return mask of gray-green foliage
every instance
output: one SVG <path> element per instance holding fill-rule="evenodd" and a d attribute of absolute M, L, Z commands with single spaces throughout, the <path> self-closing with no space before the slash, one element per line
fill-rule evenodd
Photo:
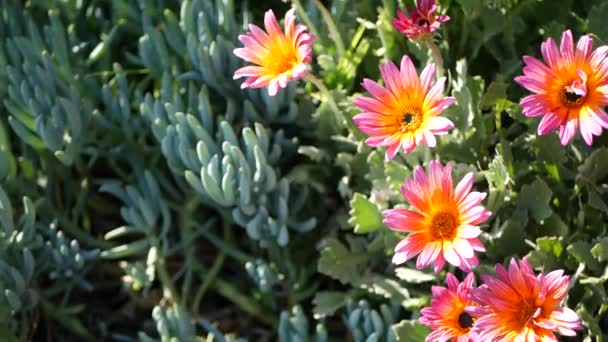
<path fill-rule="evenodd" d="M 249 261 L 245 263 L 245 268 L 249 276 L 262 292 L 267 292 L 271 291 L 272 287 L 278 283 L 280 275 L 277 275 L 277 272 L 265 261 L 261 259 L 258 259 L 253 262 Z"/>
<path fill-rule="evenodd" d="M 278 332 L 279 340 L 287 342 L 301 342 L 305 341 L 324 342 L 328 340 L 328 334 L 325 326 L 321 323 L 316 324 L 313 335 L 309 333 L 309 323 L 308 319 L 300 306 L 294 306 L 290 312 L 284 310 L 281 314 Z"/>
<path fill-rule="evenodd" d="M 195 327 L 189 314 L 179 306 L 174 306 L 170 308 L 165 308 L 161 306 L 155 306 L 152 312 L 152 316 L 157 333 L 160 338 L 159 340 L 151 337 L 142 332 L 139 333 L 139 339 L 143 342 L 153 342 L 157 341 L 166 342 L 179 342 L 177 341 L 193 342 L 197 340 Z"/>
<path fill-rule="evenodd" d="M 8 81 L 7 97 L 3 104 L 11 115 L 8 120 L 14 131 L 26 143 L 36 149 L 48 149 L 65 164 L 72 164 L 89 137 L 85 133 L 88 128 L 94 103 L 86 96 L 89 88 L 98 87 L 93 80 L 85 77 L 80 71 L 82 67 L 69 48 L 76 44 L 77 37 L 71 35 L 62 24 L 56 11 L 49 11 L 49 24 L 40 29 L 34 23 L 28 12 L 20 13 L 16 10 L 11 11 L 11 6 L 6 6 L 2 16 L 21 15 L 25 29 L 21 32 L 18 24 L 7 25 L 5 33 L 0 32 L 0 38 L 3 42 L 5 58 L 0 58 L 1 68 L 6 70 Z"/>
<path fill-rule="evenodd" d="M 274 122 L 288 122 L 297 116 L 297 106 L 292 102 L 296 91 L 293 85 L 274 99 L 262 94 L 263 90 L 239 91 L 238 83 L 230 77 L 239 64 L 232 53 L 233 45 L 225 40 L 236 36 L 231 2 L 221 2 L 216 10 L 203 1 L 183 2 L 179 24 L 173 13 L 165 12 L 166 29 L 161 33 L 148 25 L 139 45 L 142 62 L 162 80 L 159 97 L 147 93 L 140 107 L 141 113 L 151 125 L 154 135 L 161 145 L 163 154 L 174 172 L 180 174 L 211 206 L 231 210 L 233 220 L 247 230 L 248 236 L 266 246 L 273 241 L 284 247 L 289 241 L 288 229 L 305 232 L 313 228 L 316 222 L 314 218 L 298 218 L 295 214 L 303 205 L 308 193 L 308 188 L 293 185 L 277 171 L 279 161 L 294 153 L 298 141 L 287 138 L 282 130 L 271 131 L 262 124 Z M 222 11 L 218 18 L 223 18 L 225 22 L 214 22 L 207 14 Z M 206 9 L 206 14 L 194 16 L 198 8 Z M 246 125 L 241 131 L 234 128 L 239 121 Z M 222 101 L 217 101 L 216 92 L 224 94 Z M 190 71 L 182 70 L 179 66 L 191 66 Z"/>
<path fill-rule="evenodd" d="M 23 212 L 14 223 L 13 220 L 17 214 L 13 209 L 11 203 L 4 190 L 0 188 L 0 318 L 4 338 L 15 337 L 19 329 L 18 324 L 27 322 L 34 309 L 39 303 L 39 299 L 59 290 L 76 286 L 89 291 L 92 286 L 86 279 L 87 272 L 99 254 L 99 250 L 91 250 L 81 249 L 77 241 L 66 238 L 55 222 L 44 224 L 38 221 L 34 204 L 27 197 L 23 197 Z M 46 288 L 44 292 L 39 288 L 39 283 L 48 279 L 56 285 Z M 23 321 L 11 319 L 15 317 L 23 317 Z"/>
<path fill-rule="evenodd" d="M 378 341 L 392 342 L 396 341 L 396 337 L 392 329 L 392 325 L 396 322 L 399 311 L 399 306 L 382 304 L 378 310 L 371 307 L 369 303 L 365 300 L 361 300 L 356 302 L 349 300 L 346 306 L 346 313 L 344 317 L 345 324 L 347 325 L 353 337 L 355 342 L 380 342 Z"/>

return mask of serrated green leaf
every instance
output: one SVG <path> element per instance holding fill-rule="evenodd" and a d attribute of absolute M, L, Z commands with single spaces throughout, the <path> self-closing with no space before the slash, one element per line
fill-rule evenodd
<path fill-rule="evenodd" d="M 396 324 L 391 327 L 398 342 L 424 342 L 426 337 L 431 332 L 429 328 L 422 324 L 416 321 L 412 320 L 403 320 Z"/>
<path fill-rule="evenodd" d="M 343 292 L 325 291 L 317 292 L 313 300 L 313 313 L 315 319 L 319 319 L 324 317 L 333 315 L 336 311 L 346 304 L 346 301 L 349 297 L 347 293 Z"/>
<path fill-rule="evenodd" d="M 382 214 L 376 205 L 370 201 L 363 195 L 359 193 L 355 193 L 350 203 L 351 206 L 349 224 L 354 227 L 354 232 L 358 234 L 364 234 L 375 231 L 383 227 L 382 222 Z"/>
<path fill-rule="evenodd" d="M 360 269 L 362 265 L 367 259 L 364 255 L 353 255 L 340 241 L 330 238 L 326 242 L 322 250 L 318 265 L 318 271 L 336 279 L 345 284 L 353 282 L 360 278 L 361 271 Z"/>
<path fill-rule="evenodd" d="M 591 246 L 588 242 L 584 241 L 577 241 L 567 247 L 567 251 L 579 262 L 585 264 L 587 268 L 594 272 L 601 272 L 601 266 L 591 253 Z"/>
<path fill-rule="evenodd" d="M 591 254 L 597 258 L 601 261 L 605 261 L 608 260 L 608 237 L 603 237 L 595 244 L 591 250 Z"/>
<path fill-rule="evenodd" d="M 396 276 L 400 279 L 405 281 L 408 283 L 412 283 L 416 284 L 425 282 L 436 281 L 437 277 L 433 274 L 427 273 L 417 270 L 405 267 L 399 267 L 395 269 Z"/>
<path fill-rule="evenodd" d="M 542 223 L 543 220 L 548 218 L 553 212 L 549 204 L 553 193 L 544 180 L 537 178 L 534 182 L 523 186 L 518 196 L 518 206 L 527 209 L 530 215 L 537 222 Z"/>

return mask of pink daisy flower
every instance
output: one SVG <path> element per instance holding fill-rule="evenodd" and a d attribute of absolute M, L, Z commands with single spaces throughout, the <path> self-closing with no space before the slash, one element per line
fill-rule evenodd
<path fill-rule="evenodd" d="M 393 19 L 392 22 L 395 28 L 412 40 L 420 40 L 431 36 L 433 32 L 439 28 L 441 23 L 450 20 L 450 17 L 443 15 L 436 16 L 434 12 L 438 9 L 435 0 L 416 0 L 416 8 L 412 8 L 408 7 L 409 17 L 405 15 L 402 11 L 398 10 L 397 13 L 398 18 Z"/>
<path fill-rule="evenodd" d="M 418 320 L 433 330 L 425 339 L 426 342 L 445 341 L 462 342 L 477 341 L 477 339 L 472 338 L 471 329 L 474 323 L 474 319 L 470 314 L 465 311 L 466 307 L 474 306 L 474 302 L 471 299 L 471 292 L 473 288 L 474 277 L 474 273 L 469 273 L 461 284 L 452 273 L 447 273 L 446 280 L 447 288 L 439 286 L 433 286 L 432 289 L 433 298 L 430 307 L 426 307 L 421 310 L 422 317 Z"/>
<path fill-rule="evenodd" d="M 515 81 L 535 94 L 524 97 L 520 102 L 524 115 L 528 117 L 542 117 L 537 130 L 539 135 L 544 135 L 559 128 L 559 137 L 562 145 L 568 144 L 579 129 L 585 142 L 591 146 L 593 142 L 593 136 L 598 136 L 602 134 L 603 129 L 608 128 L 608 116 L 602 108 L 608 104 L 608 62 L 606 58 L 608 51 L 608 46 L 603 46 L 593 51 L 592 37 L 586 35 L 582 36 L 574 47 L 572 32 L 568 30 L 563 33 L 559 50 L 553 38 L 547 39 L 541 46 L 541 52 L 546 64 L 530 56 L 524 56 L 523 60 L 526 65 L 523 69 L 524 75 L 516 77 Z"/>
<path fill-rule="evenodd" d="M 508 270 L 498 263 L 496 267 L 496 278 L 485 275 L 481 277 L 485 284 L 472 291 L 472 298 L 479 306 L 467 308 L 467 312 L 477 318 L 472 332 L 477 334 L 477 341 L 559 341 L 553 332 L 568 336 L 576 336 L 576 330 L 582 329 L 580 320 L 575 311 L 559 305 L 567 294 L 569 287 L 569 277 L 564 275 L 563 270 L 554 271 L 547 274 L 535 274 L 529 262 L 525 259 L 518 261 L 512 258 Z"/>
<path fill-rule="evenodd" d="M 353 104 L 365 112 L 356 115 L 353 119 L 361 131 L 372 136 L 365 141 L 369 146 L 388 146 L 385 159 L 388 161 L 394 158 L 401 145 L 406 153 L 410 153 L 420 142 L 433 148 L 436 144 L 436 139 L 434 135 L 445 135 L 454 125 L 449 119 L 439 116 L 441 112 L 454 103 L 455 97 L 443 97 L 445 77 L 441 77 L 437 82 L 433 84 L 433 79 L 435 72 L 435 64 L 430 64 L 424 69 L 419 77 L 413 64 L 409 57 L 403 56 L 400 70 L 391 60 L 382 65 L 380 69 L 386 88 L 369 79 L 364 79 L 362 86 L 374 97 L 358 97 Z"/>
<path fill-rule="evenodd" d="M 492 214 L 479 204 L 485 197 L 487 193 L 471 192 L 474 178 L 473 172 L 466 174 L 453 191 L 451 173 L 452 167 L 449 162 L 444 168 L 439 161 L 431 161 L 428 176 L 420 166 L 416 167 L 413 173 L 413 178 L 406 179 L 406 183 L 401 188 L 404 198 L 418 211 L 403 209 L 384 210 L 384 224 L 393 230 L 412 233 L 395 246 L 395 254 L 392 260 L 394 264 L 400 264 L 419 254 L 416 265 L 419 270 L 433 263 L 435 272 L 439 272 L 447 262 L 467 272 L 479 263 L 474 251 L 485 252 L 485 247 L 477 237 L 482 233 L 478 225 L 486 221 Z"/>
<path fill-rule="evenodd" d="M 276 95 L 279 87 L 284 89 L 290 80 L 298 80 L 307 73 L 307 65 L 312 59 L 312 44 L 315 38 L 307 32 L 307 26 L 295 23 L 294 8 L 286 13 L 283 32 L 272 10 L 268 10 L 265 14 L 264 22 L 266 31 L 253 24 L 249 25 L 250 30 L 247 34 L 239 36 L 239 40 L 243 43 L 244 47 L 235 49 L 234 54 L 246 61 L 258 65 L 252 66 L 246 66 L 237 70 L 234 75 L 234 80 L 243 77 L 248 77 L 242 84 L 240 88 L 259 88 L 267 86 L 270 97 Z"/>

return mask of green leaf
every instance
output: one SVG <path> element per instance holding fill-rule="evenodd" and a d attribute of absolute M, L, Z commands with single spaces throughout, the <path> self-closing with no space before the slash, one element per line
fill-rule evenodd
<path fill-rule="evenodd" d="M 599 38 L 605 41 L 608 39 L 608 27 L 605 21 L 608 16 L 608 2 L 599 2 L 592 7 L 589 12 L 588 20 L 588 24 L 589 32 L 593 33 L 599 36 Z"/>
<path fill-rule="evenodd" d="M 405 288 L 400 285 L 398 281 L 383 276 L 377 275 L 371 275 L 373 276 L 368 276 L 359 281 L 357 285 L 371 293 L 403 302 L 410 297 L 409 291 Z"/>
<path fill-rule="evenodd" d="M 333 238 L 329 238 L 326 242 L 322 250 L 318 265 L 318 271 L 331 277 L 337 279 L 344 284 L 351 283 L 359 279 L 360 277 L 362 264 L 367 261 L 367 256 L 363 255 L 357 255 L 353 254 L 339 241 Z"/>
<path fill-rule="evenodd" d="M 549 205 L 552 196 L 552 192 L 548 185 L 541 179 L 537 178 L 534 182 L 523 186 L 519 194 L 518 199 L 519 201 L 518 206 L 522 208 L 526 208 L 534 220 L 540 223 L 545 219 L 552 215 L 553 211 Z"/>
<path fill-rule="evenodd" d="M 601 197 L 596 190 L 595 190 L 591 187 L 587 187 L 588 195 L 589 205 L 594 208 L 602 211 L 606 214 L 608 214 L 608 206 Z"/>
<path fill-rule="evenodd" d="M 604 147 L 596 150 L 588 157 L 587 157 L 582 165 L 578 168 L 579 174 L 577 177 L 577 182 L 584 184 L 589 183 L 594 184 L 608 176 L 608 149 Z"/>
<path fill-rule="evenodd" d="M 431 332 L 429 328 L 422 324 L 414 320 L 402 320 L 402 321 L 392 326 L 392 329 L 396 337 L 396 341 L 403 342 L 423 342 L 428 334 Z"/>
<path fill-rule="evenodd" d="M 600 265 L 591 252 L 591 246 L 588 242 L 584 241 L 577 241 L 569 246 L 568 246 L 567 250 L 578 262 L 583 263 L 592 271 L 598 273 L 602 270 Z"/>
<path fill-rule="evenodd" d="M 426 273 L 418 270 L 412 269 L 405 267 L 399 267 L 395 269 L 396 276 L 400 279 L 405 281 L 408 283 L 412 283 L 416 284 L 421 283 L 435 281 L 437 280 L 436 276 L 433 274 Z"/>
<path fill-rule="evenodd" d="M 485 93 L 481 98 L 480 103 L 480 108 L 486 108 L 494 106 L 499 99 L 503 99 L 507 97 L 506 90 L 507 92 L 508 84 L 503 80 L 501 76 L 500 78 L 498 78 L 489 85 Z"/>
<path fill-rule="evenodd" d="M 363 195 L 359 193 L 355 193 L 353 198 L 350 203 L 351 206 L 349 224 L 354 227 L 354 232 L 357 234 L 364 234 L 375 231 L 383 227 L 382 220 L 382 214 L 376 205 L 370 201 Z"/>
<path fill-rule="evenodd" d="M 591 250 L 591 254 L 597 258 L 601 261 L 605 261 L 608 260 L 608 237 L 604 237 L 598 241 Z"/>
<path fill-rule="evenodd" d="M 564 246 L 561 238 L 555 237 L 541 237 L 536 240 L 536 249 L 528 254 L 528 258 L 533 265 L 542 266 L 544 270 L 549 271 L 559 267 L 559 260 L 564 250 Z"/>
<path fill-rule="evenodd" d="M 548 163 L 558 164 L 564 160 L 566 155 L 566 151 L 560 142 L 557 135 L 553 134 L 548 134 L 541 136 L 537 136 L 534 142 L 537 152 L 539 159 Z"/>
<path fill-rule="evenodd" d="M 315 319 L 319 319 L 324 317 L 333 315 L 335 311 L 339 309 L 346 304 L 346 300 L 348 299 L 348 294 L 343 292 L 325 291 L 317 292 L 313 300 L 313 313 Z"/>
<path fill-rule="evenodd" d="M 600 337 L 602 336 L 602 330 L 599 325 L 599 319 L 594 315 L 589 312 L 584 307 L 577 310 L 577 314 L 578 314 L 582 321 L 584 326 L 589 330 L 591 336 Z M 602 340 L 597 340 L 600 341 Z"/>

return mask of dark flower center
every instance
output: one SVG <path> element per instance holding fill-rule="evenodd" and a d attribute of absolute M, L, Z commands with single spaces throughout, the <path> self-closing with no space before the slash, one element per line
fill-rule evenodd
<path fill-rule="evenodd" d="M 412 132 L 418 129 L 422 123 L 420 115 L 415 111 L 411 110 L 406 110 L 404 114 L 402 116 L 400 121 L 401 129 L 402 132 Z"/>
<path fill-rule="evenodd" d="M 584 96 L 575 93 L 571 91 L 565 90 L 564 91 L 564 96 L 567 101 L 571 103 L 575 103 L 580 100 Z"/>
<path fill-rule="evenodd" d="M 467 329 L 471 328 L 474 322 L 473 318 L 468 313 L 464 312 L 460 314 L 458 318 L 458 322 L 461 328 L 463 329 Z"/>
<path fill-rule="evenodd" d="M 430 26 L 430 22 L 429 21 L 425 19 L 420 19 L 422 20 L 419 20 L 417 24 L 418 24 L 418 26 L 422 27 L 426 27 Z"/>

